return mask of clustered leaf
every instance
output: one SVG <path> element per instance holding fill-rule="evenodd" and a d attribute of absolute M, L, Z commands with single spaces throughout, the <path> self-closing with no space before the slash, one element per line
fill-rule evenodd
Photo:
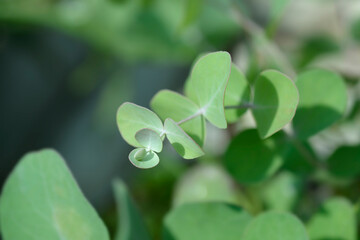
<path fill-rule="evenodd" d="M 226 128 L 228 123 L 235 123 L 250 108 L 256 124 L 258 134 L 254 130 L 244 132 L 234 139 L 230 145 L 225 157 L 225 164 L 228 170 L 239 182 L 246 183 L 259 182 L 273 175 L 284 163 L 287 158 L 292 160 L 285 163 L 285 167 L 295 171 L 310 171 L 309 166 L 301 160 L 297 147 L 291 146 L 282 133 L 276 134 L 280 130 L 293 121 L 295 136 L 307 147 L 306 139 L 321 131 L 340 119 L 345 110 L 347 97 L 344 81 L 337 74 L 324 70 L 310 70 L 300 74 L 295 83 L 287 76 L 276 70 L 266 70 L 260 73 L 252 86 L 241 71 L 232 63 L 230 55 L 226 52 L 216 52 L 203 55 L 197 59 L 185 84 L 185 96 L 169 90 L 161 90 L 152 99 L 150 105 L 153 111 L 130 103 L 125 103 L 120 106 L 117 115 L 117 121 L 120 132 L 124 139 L 131 145 L 138 148 L 130 152 L 129 159 L 134 165 L 141 168 L 150 168 L 156 166 L 159 162 L 158 152 L 162 151 L 162 142 L 165 135 L 178 154 L 186 159 L 198 158 L 204 154 L 202 147 L 204 143 L 206 134 L 205 119 L 218 128 Z M 279 138 L 287 147 L 279 150 Z M 246 146 L 252 144 L 246 148 L 238 146 Z"/>
<path fill-rule="evenodd" d="M 200 111 L 200 107 L 188 98 L 178 93 L 168 90 L 161 90 L 155 95 L 151 101 L 150 105 L 153 111 L 155 111 L 164 122 L 166 118 L 170 118 L 177 122 L 187 118 L 194 115 Z M 182 129 L 201 146 L 203 146 L 205 139 L 206 131 L 205 124 L 205 120 L 201 114 L 190 121 L 181 124 Z"/>

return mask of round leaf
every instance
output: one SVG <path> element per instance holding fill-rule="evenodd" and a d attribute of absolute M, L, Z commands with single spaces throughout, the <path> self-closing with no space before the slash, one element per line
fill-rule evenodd
<path fill-rule="evenodd" d="M 345 84 L 342 78 L 336 74 L 326 70 L 309 70 L 299 75 L 296 84 L 299 90 L 300 98 L 298 109 L 293 121 L 293 125 L 297 135 L 301 139 L 305 139 L 325 129 L 333 124 L 341 118 L 345 111 L 347 102 L 347 92 Z"/>
<path fill-rule="evenodd" d="M 254 183 L 259 182 L 267 178 L 276 172 L 283 163 L 282 150 L 276 145 L 283 145 L 284 134 L 280 133 L 266 140 L 261 140 L 255 129 L 247 130 L 241 133 L 233 139 L 228 148 L 225 155 L 225 167 L 236 180 L 241 183 Z"/>
<path fill-rule="evenodd" d="M 106 227 L 94 209 L 85 198 L 61 156 L 56 152 L 52 150 L 44 150 L 37 152 L 29 153 L 22 158 L 5 183 L 1 196 L 0 207 L 0 220 L 2 236 L 6 240 L 17 240 L 34 239 L 38 240 L 61 239 L 69 239 L 108 240 L 109 236 Z"/>
<path fill-rule="evenodd" d="M 169 118 L 165 120 L 164 127 L 166 134 L 167 138 L 174 148 L 179 155 L 186 159 L 191 159 L 199 157 L 203 155 L 204 153 L 200 146 L 190 137 L 184 131 L 175 121 Z"/>
<path fill-rule="evenodd" d="M 144 129 L 140 130 L 136 133 L 135 138 L 138 142 L 140 144 L 144 147 L 148 149 L 152 150 L 156 152 L 160 152 L 162 151 L 163 143 L 159 134 L 154 131 L 150 129 Z"/>
<path fill-rule="evenodd" d="M 276 176 L 267 184 L 262 192 L 264 202 L 269 209 L 287 211 L 291 211 L 295 205 L 297 201 L 299 194 L 299 182 L 295 175 L 288 172 L 282 172 Z"/>
<path fill-rule="evenodd" d="M 226 88 L 224 103 L 224 105 L 230 107 L 235 107 L 233 108 L 226 109 L 225 113 L 227 122 L 232 123 L 236 122 L 242 114 L 246 112 L 247 108 L 235 108 L 242 104 L 250 104 L 250 93 L 251 95 L 250 87 L 246 78 L 242 72 L 233 64 L 232 65 L 231 72 L 228 84 Z"/>
<path fill-rule="evenodd" d="M 185 119 L 199 112 L 199 107 L 193 102 L 189 99 L 175 92 L 168 90 L 161 90 L 155 95 L 151 101 L 150 105 L 152 109 L 156 112 L 163 121 L 167 118 L 170 118 L 177 122 Z M 205 121 L 204 116 L 200 115 L 180 125 L 186 133 L 192 138 L 201 146 L 203 145 L 205 139 L 206 129 Z"/>
<path fill-rule="evenodd" d="M 169 240 L 175 239 L 178 240 L 204 240 L 202 239 L 211 240 L 237 240 L 242 234 L 246 226 L 252 217 L 239 207 L 223 203 L 209 202 L 207 203 L 199 203 L 185 204 L 172 210 L 165 218 L 164 239 Z"/>
<path fill-rule="evenodd" d="M 257 126 L 261 138 L 266 138 L 270 136 L 281 129 L 293 119 L 298 104 L 299 98 L 298 90 L 292 80 L 280 72 L 273 70 L 268 70 L 261 73 L 255 82 L 254 91 L 254 99 L 253 103 L 254 105 L 252 110 Z"/>
<path fill-rule="evenodd" d="M 343 198 L 333 198 L 324 203 L 317 213 L 313 216 L 308 224 L 308 229 L 309 235 L 312 240 L 336 239 L 347 240 L 357 240 L 356 233 L 357 229 L 356 224 L 356 215 L 353 207 L 349 201 Z"/>
<path fill-rule="evenodd" d="M 347 147 L 342 147 L 336 150 L 334 154 L 328 159 L 328 163 L 329 169 L 333 176 L 340 178 L 347 179 L 355 178 L 356 176 L 360 175 L 360 146 L 345 146 Z"/>
<path fill-rule="evenodd" d="M 214 52 L 201 57 L 195 64 L 187 84 L 187 96 L 199 106 L 204 115 L 207 120 L 217 127 L 222 128 L 226 128 L 227 124 L 224 111 L 224 99 L 225 89 L 230 75 L 231 65 L 231 58 L 228 52 Z"/>
<path fill-rule="evenodd" d="M 215 201 L 219 202 L 236 203 L 237 195 L 233 187 L 232 180 L 228 174 L 220 166 L 211 164 L 205 165 L 199 165 L 192 168 L 184 174 L 178 182 L 176 186 L 174 195 L 173 200 L 173 205 L 178 206 L 185 203 L 196 202 Z"/>
<path fill-rule="evenodd" d="M 117 112 L 117 122 L 118 128 L 124 140 L 129 144 L 135 147 L 143 147 L 135 138 L 136 133 L 140 130 L 146 128 L 154 131 L 160 135 L 163 130 L 163 125 L 161 121 L 157 115 L 148 109 L 142 107 L 135 104 L 126 102 L 122 104 L 119 108 Z"/>
<path fill-rule="evenodd" d="M 259 215 L 250 222 L 246 229 L 242 239 L 245 240 L 286 240 L 309 240 L 305 227 L 299 219 L 293 215 L 289 213 L 284 212 L 270 211 Z"/>
<path fill-rule="evenodd" d="M 159 158 L 157 154 L 155 152 L 151 151 L 146 151 L 145 149 L 141 148 L 137 148 L 133 150 L 132 150 L 129 155 L 129 159 L 134 166 L 142 169 L 146 169 L 154 167 L 159 163 Z"/>

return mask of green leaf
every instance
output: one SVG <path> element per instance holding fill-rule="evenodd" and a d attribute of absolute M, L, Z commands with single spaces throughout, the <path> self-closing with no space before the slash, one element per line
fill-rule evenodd
<path fill-rule="evenodd" d="M 148 109 L 145 108 L 132 103 L 127 102 L 122 104 L 119 108 L 117 112 L 117 122 L 118 128 L 124 140 L 129 144 L 135 147 L 143 147 L 135 138 L 136 133 L 140 130 L 146 128 L 154 131 L 160 135 L 163 131 L 163 125 L 161 121 L 157 115 Z"/>
<path fill-rule="evenodd" d="M 354 39 L 358 42 L 360 42 L 360 18 L 356 19 L 351 25 L 351 33 Z"/>
<path fill-rule="evenodd" d="M 225 97 L 224 102 L 225 106 L 232 107 L 236 107 L 232 109 L 226 109 L 225 113 L 227 122 L 232 123 L 236 122 L 242 114 L 246 112 L 247 108 L 235 108 L 242 104 L 249 104 L 250 102 L 251 91 L 247 80 L 243 73 L 233 64 L 232 65 L 231 72 L 228 84 L 226 88 Z"/>
<path fill-rule="evenodd" d="M 174 148 L 179 155 L 186 159 L 191 159 L 199 157 L 203 155 L 204 153 L 200 146 L 188 135 L 184 132 L 182 128 L 173 120 L 169 118 L 165 120 L 164 126 L 167 138 Z"/>
<path fill-rule="evenodd" d="M 333 176 L 344 179 L 351 179 L 356 177 L 360 175 L 360 145 L 356 146 L 345 146 L 340 148 L 336 150 L 332 156 L 328 159 L 328 162 L 329 170 Z"/>
<path fill-rule="evenodd" d="M 154 167 L 159 164 L 159 159 L 158 155 L 154 152 L 150 150 L 151 151 L 148 151 L 143 148 L 136 148 L 130 152 L 129 157 L 128 157 L 130 161 L 134 166 L 142 169 L 146 169 Z"/>
<path fill-rule="evenodd" d="M 356 216 L 355 211 L 353 207 L 349 201 L 343 198 L 333 198 L 326 201 L 316 214 L 312 217 L 308 224 L 308 229 L 309 235 L 312 240 L 336 239 L 347 240 L 356 240 Z"/>
<path fill-rule="evenodd" d="M 314 165 L 310 162 L 309 161 L 304 154 L 299 151 L 303 150 L 307 152 L 312 156 L 314 156 L 316 159 L 316 155 L 308 142 L 305 142 L 299 141 L 299 146 L 296 146 L 297 143 L 291 143 L 288 147 L 287 153 L 285 159 L 283 166 L 283 169 L 285 169 L 296 174 L 296 175 L 305 176 L 309 175 L 315 171 L 315 169 Z M 302 145 L 304 149 L 302 149 L 298 147 Z"/>
<path fill-rule="evenodd" d="M 281 129 L 293 119 L 299 100 L 299 96 L 298 91 L 293 81 L 283 74 L 274 70 L 266 70 L 261 73 L 255 82 L 254 91 L 254 106 L 252 110 L 257 126 L 261 138 L 267 138 Z"/>
<path fill-rule="evenodd" d="M 193 23 L 199 16 L 200 15 L 203 8 L 204 2 L 204 0 L 186 0 L 185 3 L 185 8 L 186 6 L 184 17 L 182 21 L 181 28 L 185 28 Z"/>
<path fill-rule="evenodd" d="M 227 126 L 224 110 L 224 99 L 225 89 L 230 75 L 231 65 L 231 58 L 228 52 L 214 52 L 201 57 L 195 64 L 190 77 L 188 80 L 187 90 L 188 97 L 196 103 L 200 108 L 203 114 L 208 121 L 219 128 L 226 128 Z"/>
<path fill-rule="evenodd" d="M 246 229 L 242 239 L 245 240 L 286 240 L 309 240 L 306 230 L 302 222 L 295 216 L 290 213 L 273 211 L 269 211 L 259 215 L 250 222 Z"/>
<path fill-rule="evenodd" d="M 222 167 L 212 164 L 203 164 L 192 168 L 184 174 L 178 182 L 176 186 L 174 195 L 173 200 L 173 206 L 177 206 L 181 205 L 185 203 L 198 202 L 207 202 L 211 201 L 231 203 L 237 203 L 237 195 L 234 189 L 232 180 L 228 174 L 224 171 Z"/>
<path fill-rule="evenodd" d="M 61 156 L 57 152 L 47 149 L 41 151 L 29 153 L 22 158 L 8 178 L 2 192 L 0 204 L 0 221 L 2 233 L 4 240 L 39 240 L 62 239 L 66 240 L 75 239 L 104 240 L 110 239 L 105 226 L 94 209 L 85 198 Z"/>
<path fill-rule="evenodd" d="M 299 182 L 295 175 L 288 172 L 282 172 L 274 178 L 267 184 L 262 192 L 263 196 L 264 202 L 269 209 L 285 211 L 291 211 L 295 205 L 297 201 L 297 197 L 299 196 Z"/>
<path fill-rule="evenodd" d="M 184 96 L 172 91 L 168 90 L 161 90 L 155 95 L 151 101 L 150 105 L 152 109 L 156 112 L 164 122 L 166 118 L 170 118 L 177 122 L 178 122 L 187 118 L 194 115 L 199 112 L 200 108 L 194 103 L 189 99 Z M 181 124 L 182 129 L 201 146 L 203 146 L 205 138 L 206 132 L 206 128 L 204 116 L 200 115 L 188 121 Z"/>
<path fill-rule="evenodd" d="M 269 37 L 272 37 L 276 31 L 277 28 L 280 21 L 287 6 L 291 0 L 271 0 L 270 3 L 270 13 L 269 22 L 268 26 L 266 30 Z"/>
<path fill-rule="evenodd" d="M 296 82 L 300 96 L 300 100 L 297 112 L 293 121 L 293 125 L 297 135 L 301 139 L 305 139 L 325 129 L 333 124 L 341 118 L 345 111 L 347 103 L 347 90 L 343 79 L 338 75 L 332 72 L 325 70 L 309 70 L 299 75 Z"/>
<path fill-rule="evenodd" d="M 284 133 L 280 132 L 272 137 L 265 140 L 260 139 L 255 129 L 251 129 L 240 133 L 231 142 L 225 154 L 224 164 L 229 173 L 240 183 L 256 183 L 262 181 L 275 173 L 283 163 L 282 145 L 284 145 Z"/>
<path fill-rule="evenodd" d="M 136 134 L 135 137 L 135 138 L 138 142 L 138 143 L 142 145 L 142 147 L 152 150 L 156 152 L 160 152 L 162 151 L 163 143 L 161 138 L 159 134 L 154 131 L 150 129 L 145 129 L 147 128 L 139 130 Z"/>
<path fill-rule="evenodd" d="M 138 239 L 145 240 L 150 239 L 149 235 L 143 220 L 130 195 L 123 181 L 118 179 L 113 182 L 113 187 L 115 195 L 117 207 L 118 217 L 117 234 L 116 232 L 115 240 L 127 240 Z"/>
<path fill-rule="evenodd" d="M 165 218 L 164 225 L 164 240 L 202 240 L 204 239 L 209 240 L 238 240 L 251 218 L 249 214 L 239 207 L 223 203 L 213 202 L 209 202 L 207 203 L 199 203 L 185 204 L 172 210 Z"/>

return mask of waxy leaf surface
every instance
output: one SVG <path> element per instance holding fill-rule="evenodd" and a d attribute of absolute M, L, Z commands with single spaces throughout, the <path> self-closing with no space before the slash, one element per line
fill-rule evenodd
<path fill-rule="evenodd" d="M 143 148 L 136 148 L 130 152 L 129 157 L 130 162 L 135 166 L 139 168 L 146 169 L 154 167 L 157 165 L 158 165 L 159 161 L 160 161 L 158 155 L 154 152 L 150 150 L 151 151 L 147 151 Z"/>
<path fill-rule="evenodd" d="M 160 152 L 162 151 L 163 143 L 161 138 L 159 134 L 154 131 L 150 129 L 143 129 L 141 130 L 140 130 L 136 133 L 135 138 L 138 142 L 138 143 L 142 145 L 142 147 L 152 150 L 156 152 Z"/>
<path fill-rule="evenodd" d="M 195 64 L 187 84 L 187 90 L 186 92 L 189 98 L 195 102 L 202 110 L 203 114 L 208 121 L 219 128 L 226 128 L 227 124 L 224 111 L 224 96 L 227 83 L 230 75 L 231 67 L 231 58 L 228 52 L 213 52 L 215 53 L 210 53 L 200 58 Z"/>
<path fill-rule="evenodd" d="M 247 108 L 238 108 L 236 107 L 242 104 L 246 104 L 245 105 L 250 103 L 251 90 L 247 80 L 243 73 L 233 64 L 232 65 L 231 72 L 228 84 L 226 88 L 225 96 L 224 105 L 231 108 L 225 110 L 225 113 L 227 122 L 232 123 L 236 122 L 242 114 L 246 112 Z"/>
<path fill-rule="evenodd" d="M 252 110 L 257 126 L 261 138 L 267 138 L 281 129 L 293 119 L 299 100 L 298 90 L 292 80 L 283 74 L 275 70 L 266 70 L 259 75 L 255 82 L 253 106 Z"/>
<path fill-rule="evenodd" d="M 161 90 L 154 96 L 150 104 L 151 108 L 156 112 L 164 122 L 166 118 L 170 118 L 177 122 L 178 122 L 196 114 L 200 108 L 192 101 L 188 98 L 175 92 L 168 90 Z M 206 129 L 205 121 L 204 116 L 200 115 L 188 121 L 181 124 L 181 128 L 192 138 L 201 146 L 204 144 Z"/>
<path fill-rule="evenodd" d="M 199 157 L 203 155 L 204 153 L 200 146 L 190 137 L 183 130 L 175 121 L 169 118 L 165 120 L 164 126 L 167 138 L 174 148 L 179 155 L 186 159 L 191 159 Z"/>
<path fill-rule="evenodd" d="M 153 112 L 143 107 L 139 106 L 135 104 L 126 102 L 122 104 L 119 108 L 117 112 L 117 122 L 118 128 L 124 140 L 129 144 L 135 147 L 143 147 L 135 138 L 136 133 L 140 130 L 146 128 L 150 129 L 154 131 L 159 134 L 161 134 L 163 130 L 163 125 L 159 117 Z"/>

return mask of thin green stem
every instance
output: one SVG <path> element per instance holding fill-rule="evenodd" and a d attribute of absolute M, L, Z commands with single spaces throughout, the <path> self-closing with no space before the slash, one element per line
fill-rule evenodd
<path fill-rule="evenodd" d="M 254 108 L 254 105 L 251 103 L 246 103 L 238 105 L 232 105 L 226 106 L 223 108 L 228 109 L 241 109 Z"/>

